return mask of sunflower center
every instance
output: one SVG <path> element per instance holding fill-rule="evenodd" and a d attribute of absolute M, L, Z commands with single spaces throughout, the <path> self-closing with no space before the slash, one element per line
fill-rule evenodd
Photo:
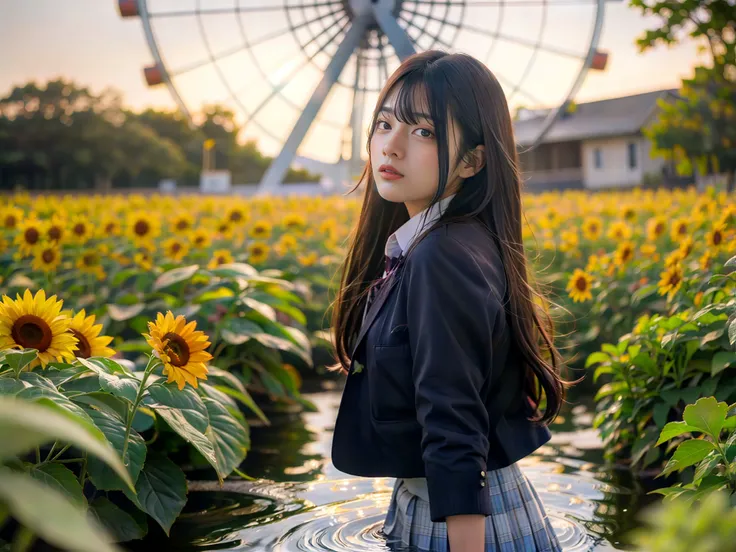
<path fill-rule="evenodd" d="M 78 236 L 84 236 L 86 232 L 86 228 L 84 224 L 82 223 L 77 223 L 73 228 L 73 232 Z"/>
<path fill-rule="evenodd" d="M 172 366 L 179 367 L 185 366 L 189 362 L 190 354 L 189 346 L 184 338 L 177 334 L 169 331 L 163 338 L 164 340 L 168 340 L 165 350 L 166 354 L 170 357 Z"/>
<path fill-rule="evenodd" d="M 185 220 L 181 220 L 179 221 L 178 221 L 175 227 L 177 230 L 181 231 L 186 230 L 189 226 L 188 222 Z"/>
<path fill-rule="evenodd" d="M 580 291 L 586 291 L 587 287 L 587 280 L 584 278 L 578 278 L 575 284 L 576 288 Z"/>
<path fill-rule="evenodd" d="M 218 266 L 226 263 L 227 261 L 227 259 L 223 256 L 218 256 L 217 259 Z"/>
<path fill-rule="evenodd" d="M 195 244 L 199 246 L 200 245 L 202 245 L 205 241 L 205 237 L 203 236 L 197 236 L 195 239 Z"/>
<path fill-rule="evenodd" d="M 24 235 L 26 243 L 30 244 L 34 244 L 38 242 L 40 236 L 39 231 L 35 228 L 29 228 L 25 231 Z"/>
<path fill-rule="evenodd" d="M 715 231 L 713 234 L 713 244 L 716 245 L 720 245 L 722 241 L 722 235 L 720 231 Z"/>
<path fill-rule="evenodd" d="M 94 266 L 98 264 L 98 258 L 96 254 L 90 253 L 92 254 L 85 254 L 83 257 L 83 262 L 85 266 Z"/>
<path fill-rule="evenodd" d="M 108 234 L 112 233 L 115 229 L 115 224 L 113 223 L 108 223 L 105 227 L 105 232 Z"/>
<path fill-rule="evenodd" d="M 134 226 L 134 232 L 139 236 L 144 236 L 149 233 L 150 226 L 147 222 L 143 220 L 138 220 Z"/>
<path fill-rule="evenodd" d="M 62 234 L 62 231 L 60 227 L 56 226 L 52 226 L 48 231 L 48 236 L 50 240 L 56 241 L 60 239 Z"/>
<path fill-rule="evenodd" d="M 50 346 L 52 339 L 52 331 L 48 324 L 38 316 L 30 314 L 26 314 L 18 318 L 13 325 L 11 332 L 13 340 L 24 348 L 31 348 L 36 349 L 40 352 L 44 352 Z"/>
<path fill-rule="evenodd" d="M 17 221 L 16 217 L 13 215 L 7 215 L 5 218 L 4 222 L 4 226 L 7 228 L 15 228 Z"/>
<path fill-rule="evenodd" d="M 74 329 L 70 329 L 71 333 L 77 338 L 77 349 L 74 353 L 76 357 L 81 358 L 89 358 L 92 353 L 90 344 L 86 337 L 79 331 Z"/>
<path fill-rule="evenodd" d="M 230 215 L 230 220 L 234 222 L 238 222 L 242 220 L 243 216 L 239 211 L 233 211 Z"/>
<path fill-rule="evenodd" d="M 257 255 L 261 255 L 263 253 L 263 249 L 259 246 L 257 246 L 253 248 L 253 254 L 257 256 Z"/>
<path fill-rule="evenodd" d="M 56 259 L 56 255 L 54 251 L 51 249 L 45 249 L 42 254 L 42 258 L 45 263 L 51 263 Z"/>
<path fill-rule="evenodd" d="M 181 249 L 181 244 L 177 243 L 173 243 L 171 247 L 171 252 L 175 254 L 179 252 Z"/>

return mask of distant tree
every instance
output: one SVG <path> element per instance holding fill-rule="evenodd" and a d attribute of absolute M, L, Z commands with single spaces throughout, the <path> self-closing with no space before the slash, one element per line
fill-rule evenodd
<path fill-rule="evenodd" d="M 667 1 L 631 0 L 630 5 L 641 10 L 643 14 L 659 18 L 659 26 L 646 31 L 636 42 L 642 52 L 659 44 L 676 44 L 689 37 L 701 43 L 701 50 L 709 54 L 712 63 L 706 67 L 695 67 L 693 78 L 683 79 L 678 98 L 674 101 L 660 101 L 661 113 L 645 132 L 653 141 L 659 154 L 675 160 L 681 173 L 690 174 L 695 168 L 702 174 L 724 172 L 728 174 L 727 190 L 732 191 L 735 185 L 736 157 L 736 4 L 733 0 L 671 0 Z"/>

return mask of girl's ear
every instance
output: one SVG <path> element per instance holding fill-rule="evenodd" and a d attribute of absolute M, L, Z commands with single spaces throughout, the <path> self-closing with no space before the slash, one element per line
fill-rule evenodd
<path fill-rule="evenodd" d="M 463 178 L 468 178 L 473 176 L 479 172 L 485 165 L 485 146 L 481 144 L 467 153 L 466 158 L 469 161 L 464 161 L 459 175 Z"/>

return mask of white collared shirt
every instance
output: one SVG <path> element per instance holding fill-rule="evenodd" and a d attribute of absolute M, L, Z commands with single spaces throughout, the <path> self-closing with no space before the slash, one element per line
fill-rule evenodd
<path fill-rule="evenodd" d="M 409 249 L 411 245 L 422 233 L 427 228 L 439 219 L 446 209 L 452 199 L 457 194 L 453 194 L 441 199 L 436 203 L 413 216 L 393 233 L 388 237 L 385 247 L 385 255 L 391 257 L 397 257 Z"/>

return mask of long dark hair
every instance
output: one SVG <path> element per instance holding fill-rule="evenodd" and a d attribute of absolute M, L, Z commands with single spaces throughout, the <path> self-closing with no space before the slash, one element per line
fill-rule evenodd
<path fill-rule="evenodd" d="M 384 246 L 389 236 L 409 219 L 405 205 L 383 199 L 377 191 L 370 159 L 370 144 L 376 125 L 376 118 L 387 97 L 396 89 L 395 117 L 406 124 L 416 125 L 417 100 L 423 97 L 430 111 L 438 146 L 439 184 L 431 205 L 441 198 L 447 185 L 450 166 L 448 139 L 448 115 L 454 119 L 458 136 L 458 160 L 472 161 L 468 152 L 482 143 L 485 147 L 485 166 L 473 176 L 466 179 L 440 219 L 433 226 L 473 218 L 481 222 L 499 248 L 507 281 L 508 301 L 505 307 L 510 321 L 512 338 L 519 352 L 524 376 L 525 400 L 531 401 L 535 414 L 530 420 L 547 424 L 554 420 L 564 401 L 567 382 L 560 377 L 560 356 L 553 342 L 553 323 L 546 310 L 535 304 L 534 296 L 544 299 L 532 286 L 522 239 L 521 179 L 511 118 L 504 93 L 498 81 L 487 67 L 469 55 L 430 50 L 416 54 L 406 59 L 388 80 L 379 96 L 369 129 L 367 145 L 369 160 L 355 189 L 365 183 L 365 192 L 359 219 L 352 233 L 346 259 L 340 270 L 340 284 L 333 306 L 332 323 L 337 361 L 335 369 L 347 372 L 351 350 L 360 328 L 368 287 L 383 271 Z M 547 406 L 543 415 L 539 413 L 543 391 Z"/>

